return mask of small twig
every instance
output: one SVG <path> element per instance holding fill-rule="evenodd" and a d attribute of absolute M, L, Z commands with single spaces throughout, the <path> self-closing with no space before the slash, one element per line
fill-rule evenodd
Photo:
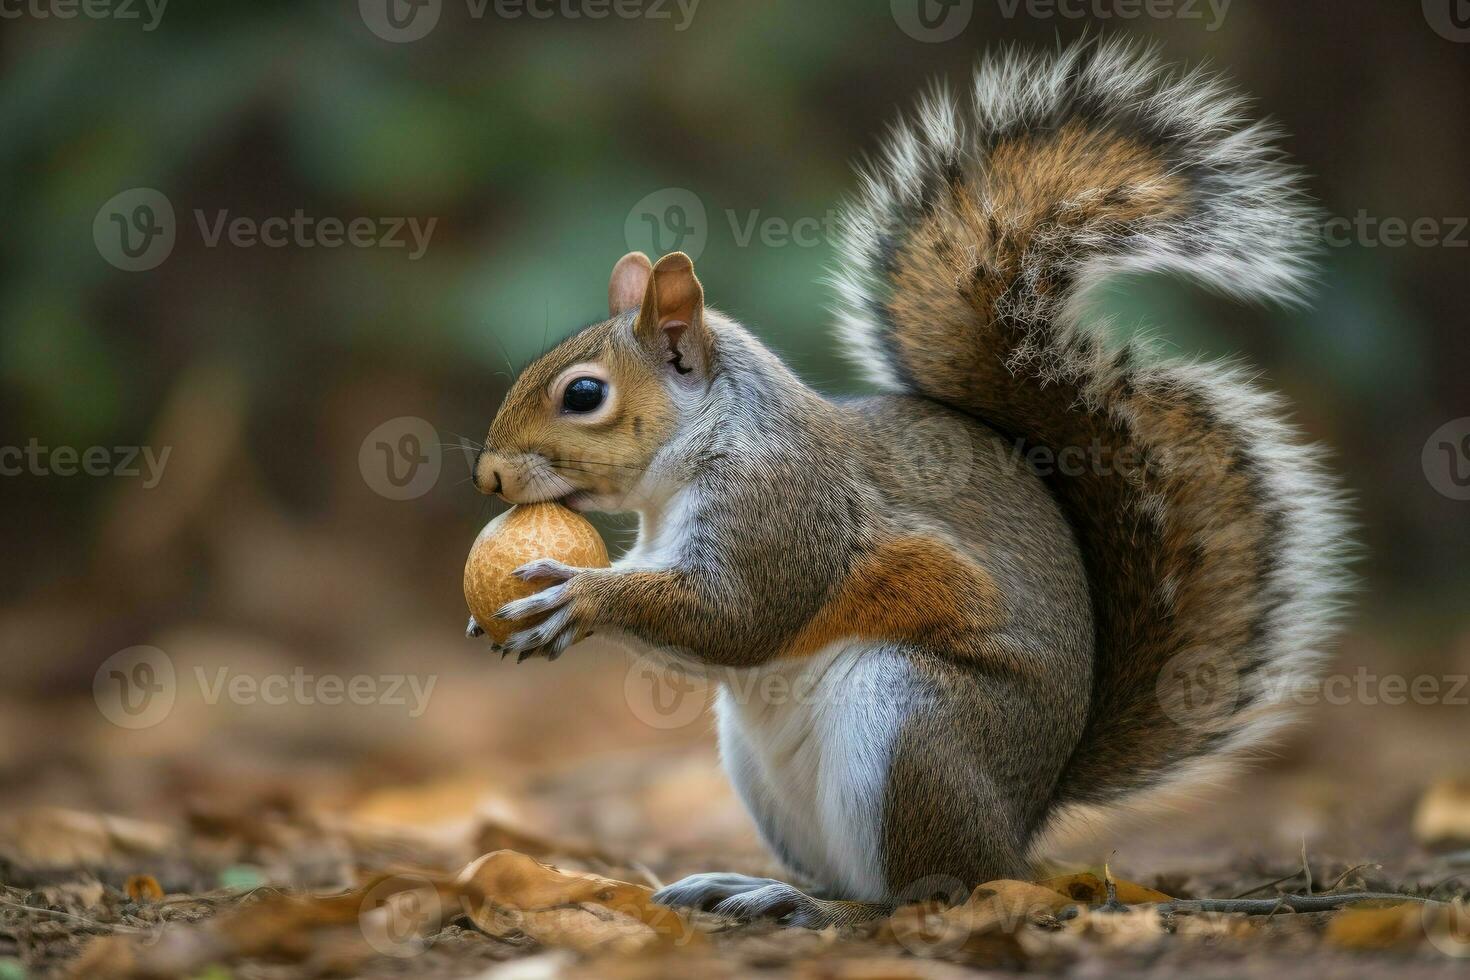
<path fill-rule="evenodd" d="M 1312 895 L 1313 891 L 1313 878 L 1308 858 L 1305 836 L 1301 838 L 1301 852 L 1302 872 L 1305 878 L 1305 890 L 1307 895 Z"/>
<path fill-rule="evenodd" d="M 1353 866 L 1349 868 L 1336 878 L 1332 884 L 1327 890 L 1329 892 L 1335 891 L 1340 884 L 1350 875 L 1365 868 L 1369 868 L 1382 869 L 1380 864 L 1368 862 Z"/>
<path fill-rule="evenodd" d="M 1242 899 L 1268 888 L 1276 886 L 1299 877 L 1302 873 L 1299 869 L 1287 875 L 1272 881 L 1259 885 L 1248 890 L 1230 897 L 1233 899 Z"/>
<path fill-rule="evenodd" d="M 1251 915 L 1268 915 L 1280 909 L 1301 913 L 1337 910 L 1345 905 L 1365 901 L 1419 902 L 1429 905 L 1441 905 L 1445 903 L 1418 896 L 1378 892 L 1345 892 L 1336 894 L 1286 895 L 1264 899 L 1215 899 L 1181 900 L 1155 905 L 1161 912 L 1207 912 L 1240 913 Z"/>

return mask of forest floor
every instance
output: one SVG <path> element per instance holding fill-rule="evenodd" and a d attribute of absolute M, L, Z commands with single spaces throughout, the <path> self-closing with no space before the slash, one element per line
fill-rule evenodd
<path fill-rule="evenodd" d="M 591 643 L 557 664 L 467 661 L 462 648 L 421 648 L 415 669 L 436 679 L 431 708 L 416 716 L 300 703 L 278 708 L 240 694 L 218 696 L 209 663 L 252 678 L 271 676 L 271 658 L 212 634 L 171 637 L 178 692 L 165 722 L 132 730 L 98 719 L 98 705 L 37 700 L 0 706 L 6 782 L 0 808 L 0 980 L 42 976 L 252 978 L 320 977 L 737 977 L 886 978 L 963 976 L 980 970 L 1091 977 L 1465 976 L 1470 962 L 1470 922 L 1452 899 L 1470 888 L 1470 790 L 1456 780 L 1466 776 L 1464 708 L 1355 703 L 1314 707 L 1278 757 L 1193 805 L 1161 817 L 1056 838 L 1032 884 L 994 883 L 954 910 L 918 905 L 879 921 L 821 931 L 674 913 L 649 904 L 649 889 L 691 872 L 722 870 L 780 876 L 721 774 L 708 722 L 698 713 L 668 725 L 639 706 L 628 661 Z M 1292 912 L 1280 897 L 1350 892 L 1389 892 L 1451 903 L 1380 902 L 1339 911 Z M 1263 899 L 1243 913 L 1171 906 L 1166 899 Z"/>

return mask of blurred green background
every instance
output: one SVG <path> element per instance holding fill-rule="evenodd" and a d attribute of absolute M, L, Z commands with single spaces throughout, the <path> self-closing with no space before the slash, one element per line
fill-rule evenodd
<path fill-rule="evenodd" d="M 163 481 L 144 491 L 139 478 L 23 474 L 0 478 L 0 639 L 9 695 L 38 707 L 87 693 L 99 661 L 122 647 L 197 628 L 276 645 L 291 663 L 352 663 L 384 635 L 406 637 L 394 657 L 428 642 L 460 644 L 462 554 L 491 507 L 470 488 L 458 439 L 481 439 L 515 365 L 602 312 L 610 265 L 637 242 L 641 206 L 684 189 L 705 209 L 699 269 L 712 303 L 741 318 L 816 384 L 842 392 L 859 386 L 827 337 L 828 214 L 852 187 L 851 166 L 931 78 L 962 82 L 977 55 L 1005 44 L 1044 47 L 1088 33 L 1123 33 L 1158 42 L 1169 59 L 1224 68 L 1290 134 L 1285 143 L 1330 215 L 1433 220 L 1459 247 L 1357 241 L 1328 249 L 1315 305 L 1302 313 L 1245 309 L 1168 280 L 1138 280 L 1107 300 L 1124 326 L 1151 329 L 1184 354 L 1239 355 L 1292 400 L 1303 428 L 1331 446 L 1362 521 L 1364 591 L 1353 629 L 1426 666 L 1470 659 L 1470 504 L 1437 493 L 1421 462 L 1431 432 L 1470 411 L 1466 230 L 1452 219 L 1469 214 L 1470 46 L 1437 33 L 1418 3 L 1236 0 L 1218 25 L 1204 3 L 1195 19 L 1081 20 L 976 0 L 963 30 L 946 41 L 919 41 L 900 27 L 902 0 L 702 0 L 693 9 L 649 0 L 640 18 L 570 16 L 588 4 L 542 4 L 551 17 L 510 17 L 447 0 L 432 31 L 410 44 L 384 40 L 356 2 L 175 3 L 150 31 L 142 20 L 9 16 L 0 35 L 0 206 L 5 228 L 0 276 L 0 444 L 52 447 L 172 447 Z M 437 220 L 426 248 L 211 246 L 194 215 L 287 219 L 299 210 L 312 218 Z M 174 249 L 150 271 L 118 270 L 94 240 L 94 218 L 113 196 L 137 187 L 160 190 L 178 216 Z M 368 434 L 400 416 L 427 419 L 445 445 L 440 478 L 409 501 L 382 496 L 358 464 Z M 13 742 L 0 786 L 38 777 L 38 761 Z M 468 671 L 482 669 L 478 651 L 455 646 Z"/>

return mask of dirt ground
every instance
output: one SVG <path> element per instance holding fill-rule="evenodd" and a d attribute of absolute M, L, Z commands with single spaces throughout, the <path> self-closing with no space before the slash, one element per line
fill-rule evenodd
<path fill-rule="evenodd" d="M 1043 972 L 1067 976 L 1465 976 L 1470 952 L 1464 921 L 1419 903 L 1375 912 L 1260 910 L 1250 915 L 1139 907 L 1131 882 L 1176 899 L 1269 898 L 1360 890 L 1452 899 L 1470 886 L 1470 840 L 1423 841 L 1424 795 L 1438 784 L 1440 823 L 1470 820 L 1470 804 L 1445 781 L 1466 772 L 1465 707 L 1385 704 L 1371 681 L 1343 702 L 1316 704 L 1278 754 L 1233 783 L 1163 816 L 1055 835 L 1036 878 L 1109 870 L 1118 904 L 1100 909 L 1107 891 L 1054 883 L 1049 893 L 983 892 L 957 913 L 901 911 L 894 920 L 816 931 L 696 915 L 688 920 L 645 906 L 646 887 L 708 869 L 779 875 L 720 772 L 702 692 L 651 689 L 643 663 L 593 639 L 556 664 L 503 662 L 445 630 L 408 625 L 317 673 L 376 679 L 375 703 L 338 704 L 308 676 L 286 698 L 267 697 L 269 677 L 293 675 L 292 654 L 211 624 L 162 630 L 155 641 L 174 673 L 168 711 L 137 728 L 117 723 L 102 680 L 89 699 L 65 693 L 4 704 L 0 733 L 6 775 L 0 825 L 0 976 L 381 977 L 949 977 L 976 970 Z M 494 851 L 522 853 L 561 868 L 486 884 L 489 865 L 465 866 Z M 1377 644 L 1350 640 L 1337 660 L 1340 676 L 1385 658 Z M 382 680 L 408 663 L 421 696 L 389 697 Z M 587 885 L 577 871 L 624 883 Z"/>

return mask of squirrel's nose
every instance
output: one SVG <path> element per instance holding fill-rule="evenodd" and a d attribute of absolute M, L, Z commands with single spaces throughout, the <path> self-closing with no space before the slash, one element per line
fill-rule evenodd
<path fill-rule="evenodd" d="M 489 495 L 503 492 L 503 483 L 499 466 L 499 459 L 495 455 L 482 450 L 477 457 L 474 469 L 474 483 L 479 492 Z"/>

